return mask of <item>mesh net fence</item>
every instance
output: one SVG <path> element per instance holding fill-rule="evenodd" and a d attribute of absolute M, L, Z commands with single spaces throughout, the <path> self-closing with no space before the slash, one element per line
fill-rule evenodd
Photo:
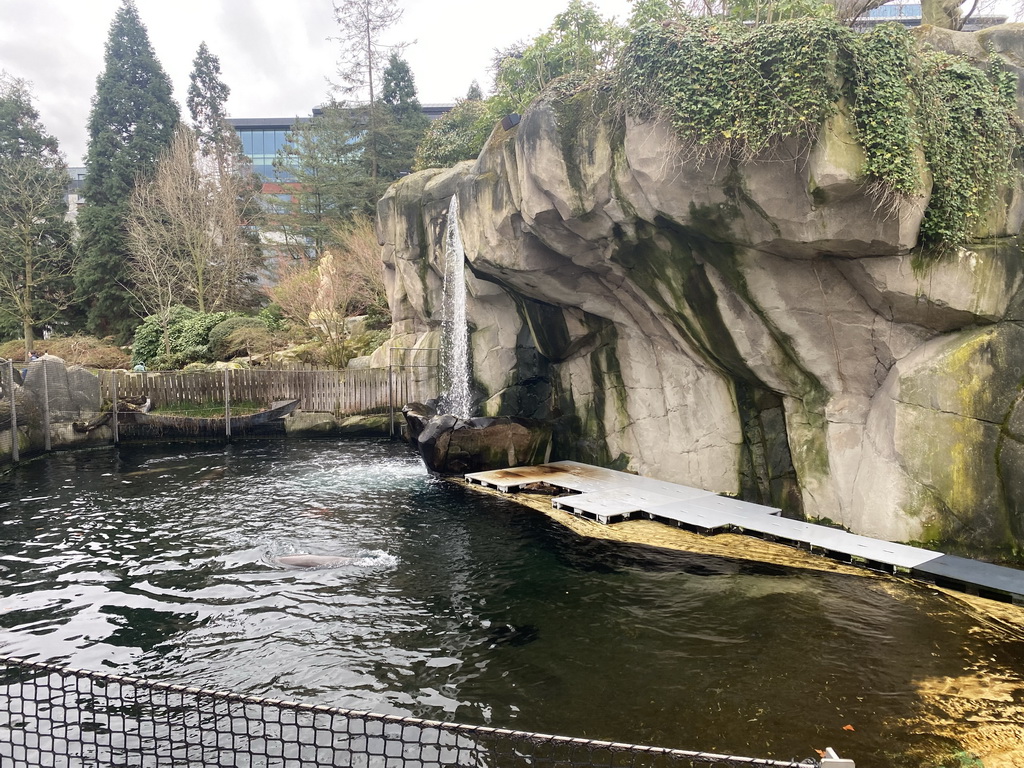
<path fill-rule="evenodd" d="M 0 656 L 0 764 L 6 768 L 86 768 L 129 765 L 133 768 L 230 766 L 234 768 L 349 766 L 356 768 L 430 768 L 446 766 L 497 768 L 528 766 L 603 766 L 609 768 L 657 768 L 663 766 L 814 766 L 815 761 L 788 762 L 598 741 L 435 721 L 267 699 L 68 668 Z"/>

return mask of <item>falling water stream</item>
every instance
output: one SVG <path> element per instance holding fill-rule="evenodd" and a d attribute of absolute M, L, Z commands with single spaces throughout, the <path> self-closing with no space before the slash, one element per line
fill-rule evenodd
<path fill-rule="evenodd" d="M 457 196 L 453 196 L 450 203 L 447 224 L 442 312 L 442 385 L 441 412 L 464 418 L 470 417 L 472 404 L 470 386 L 469 338 L 466 304 L 467 296 L 465 272 L 465 253 L 458 221 L 459 206 Z"/>
<path fill-rule="evenodd" d="M 385 442 L 281 441 L 212 446 L 158 445 L 51 454 L 0 476 L 0 653 L 217 689 L 383 712 L 614 740 L 782 759 L 811 757 L 829 745 L 864 768 L 936 766 L 981 730 L 1010 739 L 1024 732 L 1024 629 L 982 616 L 968 603 L 912 582 L 885 577 L 796 568 L 582 537 L 535 510 L 431 478 L 405 447 Z M 343 567 L 308 570 L 281 567 L 274 557 L 301 552 L 348 557 Z"/>

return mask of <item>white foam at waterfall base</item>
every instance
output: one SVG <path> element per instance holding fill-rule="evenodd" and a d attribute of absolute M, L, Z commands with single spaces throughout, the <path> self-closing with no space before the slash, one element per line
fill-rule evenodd
<path fill-rule="evenodd" d="M 453 195 L 448 213 L 442 310 L 441 367 L 442 386 L 441 412 L 464 418 L 469 418 L 471 407 L 469 355 L 469 339 L 466 304 L 465 254 L 458 221 L 458 199 Z"/>

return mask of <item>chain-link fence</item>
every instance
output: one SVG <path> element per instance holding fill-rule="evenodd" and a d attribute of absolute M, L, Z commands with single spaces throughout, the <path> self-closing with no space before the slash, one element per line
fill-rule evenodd
<path fill-rule="evenodd" d="M 20 384 L 20 372 L 16 373 L 12 361 L 0 359 L 0 457 L 8 457 L 15 462 L 19 460 L 19 439 L 17 405 L 15 393 Z"/>
<path fill-rule="evenodd" d="M 197 768 L 318 768 L 326 766 L 349 766 L 356 768 L 440 768 L 452 765 L 479 768 L 517 768 L 531 766 L 642 768 L 763 766 L 768 767 L 853 766 L 849 761 L 777 761 L 564 737 L 481 726 L 472 726 L 267 699 L 156 682 L 0 657 L 0 764 L 7 768 L 88 768 L 103 766 Z"/>

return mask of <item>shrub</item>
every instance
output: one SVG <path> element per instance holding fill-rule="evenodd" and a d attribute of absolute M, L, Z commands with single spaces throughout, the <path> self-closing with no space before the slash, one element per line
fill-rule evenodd
<path fill-rule="evenodd" d="M 270 331 L 280 331 L 285 329 L 286 325 L 286 319 L 280 306 L 275 303 L 271 303 L 261 310 L 257 316 L 266 326 Z"/>
<path fill-rule="evenodd" d="M 261 318 L 238 316 L 227 318 L 210 329 L 208 336 L 208 345 L 210 356 L 218 360 L 227 360 L 248 348 L 248 344 L 244 342 L 245 334 L 237 334 L 236 331 L 248 331 L 256 333 L 266 333 L 270 330 Z"/>
<path fill-rule="evenodd" d="M 208 344 L 210 331 L 217 325 L 230 317 L 230 313 L 225 312 L 209 313 L 194 312 L 191 316 L 183 317 L 181 321 L 172 325 L 168 329 L 168 335 L 170 339 L 171 352 L 195 354 L 195 350 L 202 348 L 206 349 Z M 203 354 L 208 354 L 208 350 Z"/>
<path fill-rule="evenodd" d="M 108 369 L 129 367 L 131 360 L 124 350 L 116 345 L 99 340 L 91 336 L 76 335 L 65 337 L 52 337 L 48 339 L 34 341 L 34 349 L 59 357 L 69 364 L 79 365 L 91 368 Z M 0 357 L 11 359 L 21 359 L 24 353 L 24 341 L 19 339 L 0 345 Z"/>
<path fill-rule="evenodd" d="M 149 316 L 136 329 L 132 347 L 132 355 L 135 361 L 140 361 L 150 366 L 152 362 L 163 350 L 163 328 L 156 316 Z"/>
<path fill-rule="evenodd" d="M 433 167 L 451 167 L 461 161 L 475 159 L 486 142 L 494 123 L 487 105 L 483 102 L 474 100 L 465 100 L 456 104 L 454 108 L 431 123 L 423 139 L 417 149 L 414 170 L 420 170 Z"/>
<path fill-rule="evenodd" d="M 132 347 L 134 360 L 145 362 L 148 367 L 159 369 L 177 368 L 192 362 L 211 360 L 208 344 L 210 331 L 217 325 L 232 316 L 228 312 L 201 313 L 187 307 L 179 305 L 171 308 L 165 318 L 157 315 L 148 316 L 137 329 Z"/>

